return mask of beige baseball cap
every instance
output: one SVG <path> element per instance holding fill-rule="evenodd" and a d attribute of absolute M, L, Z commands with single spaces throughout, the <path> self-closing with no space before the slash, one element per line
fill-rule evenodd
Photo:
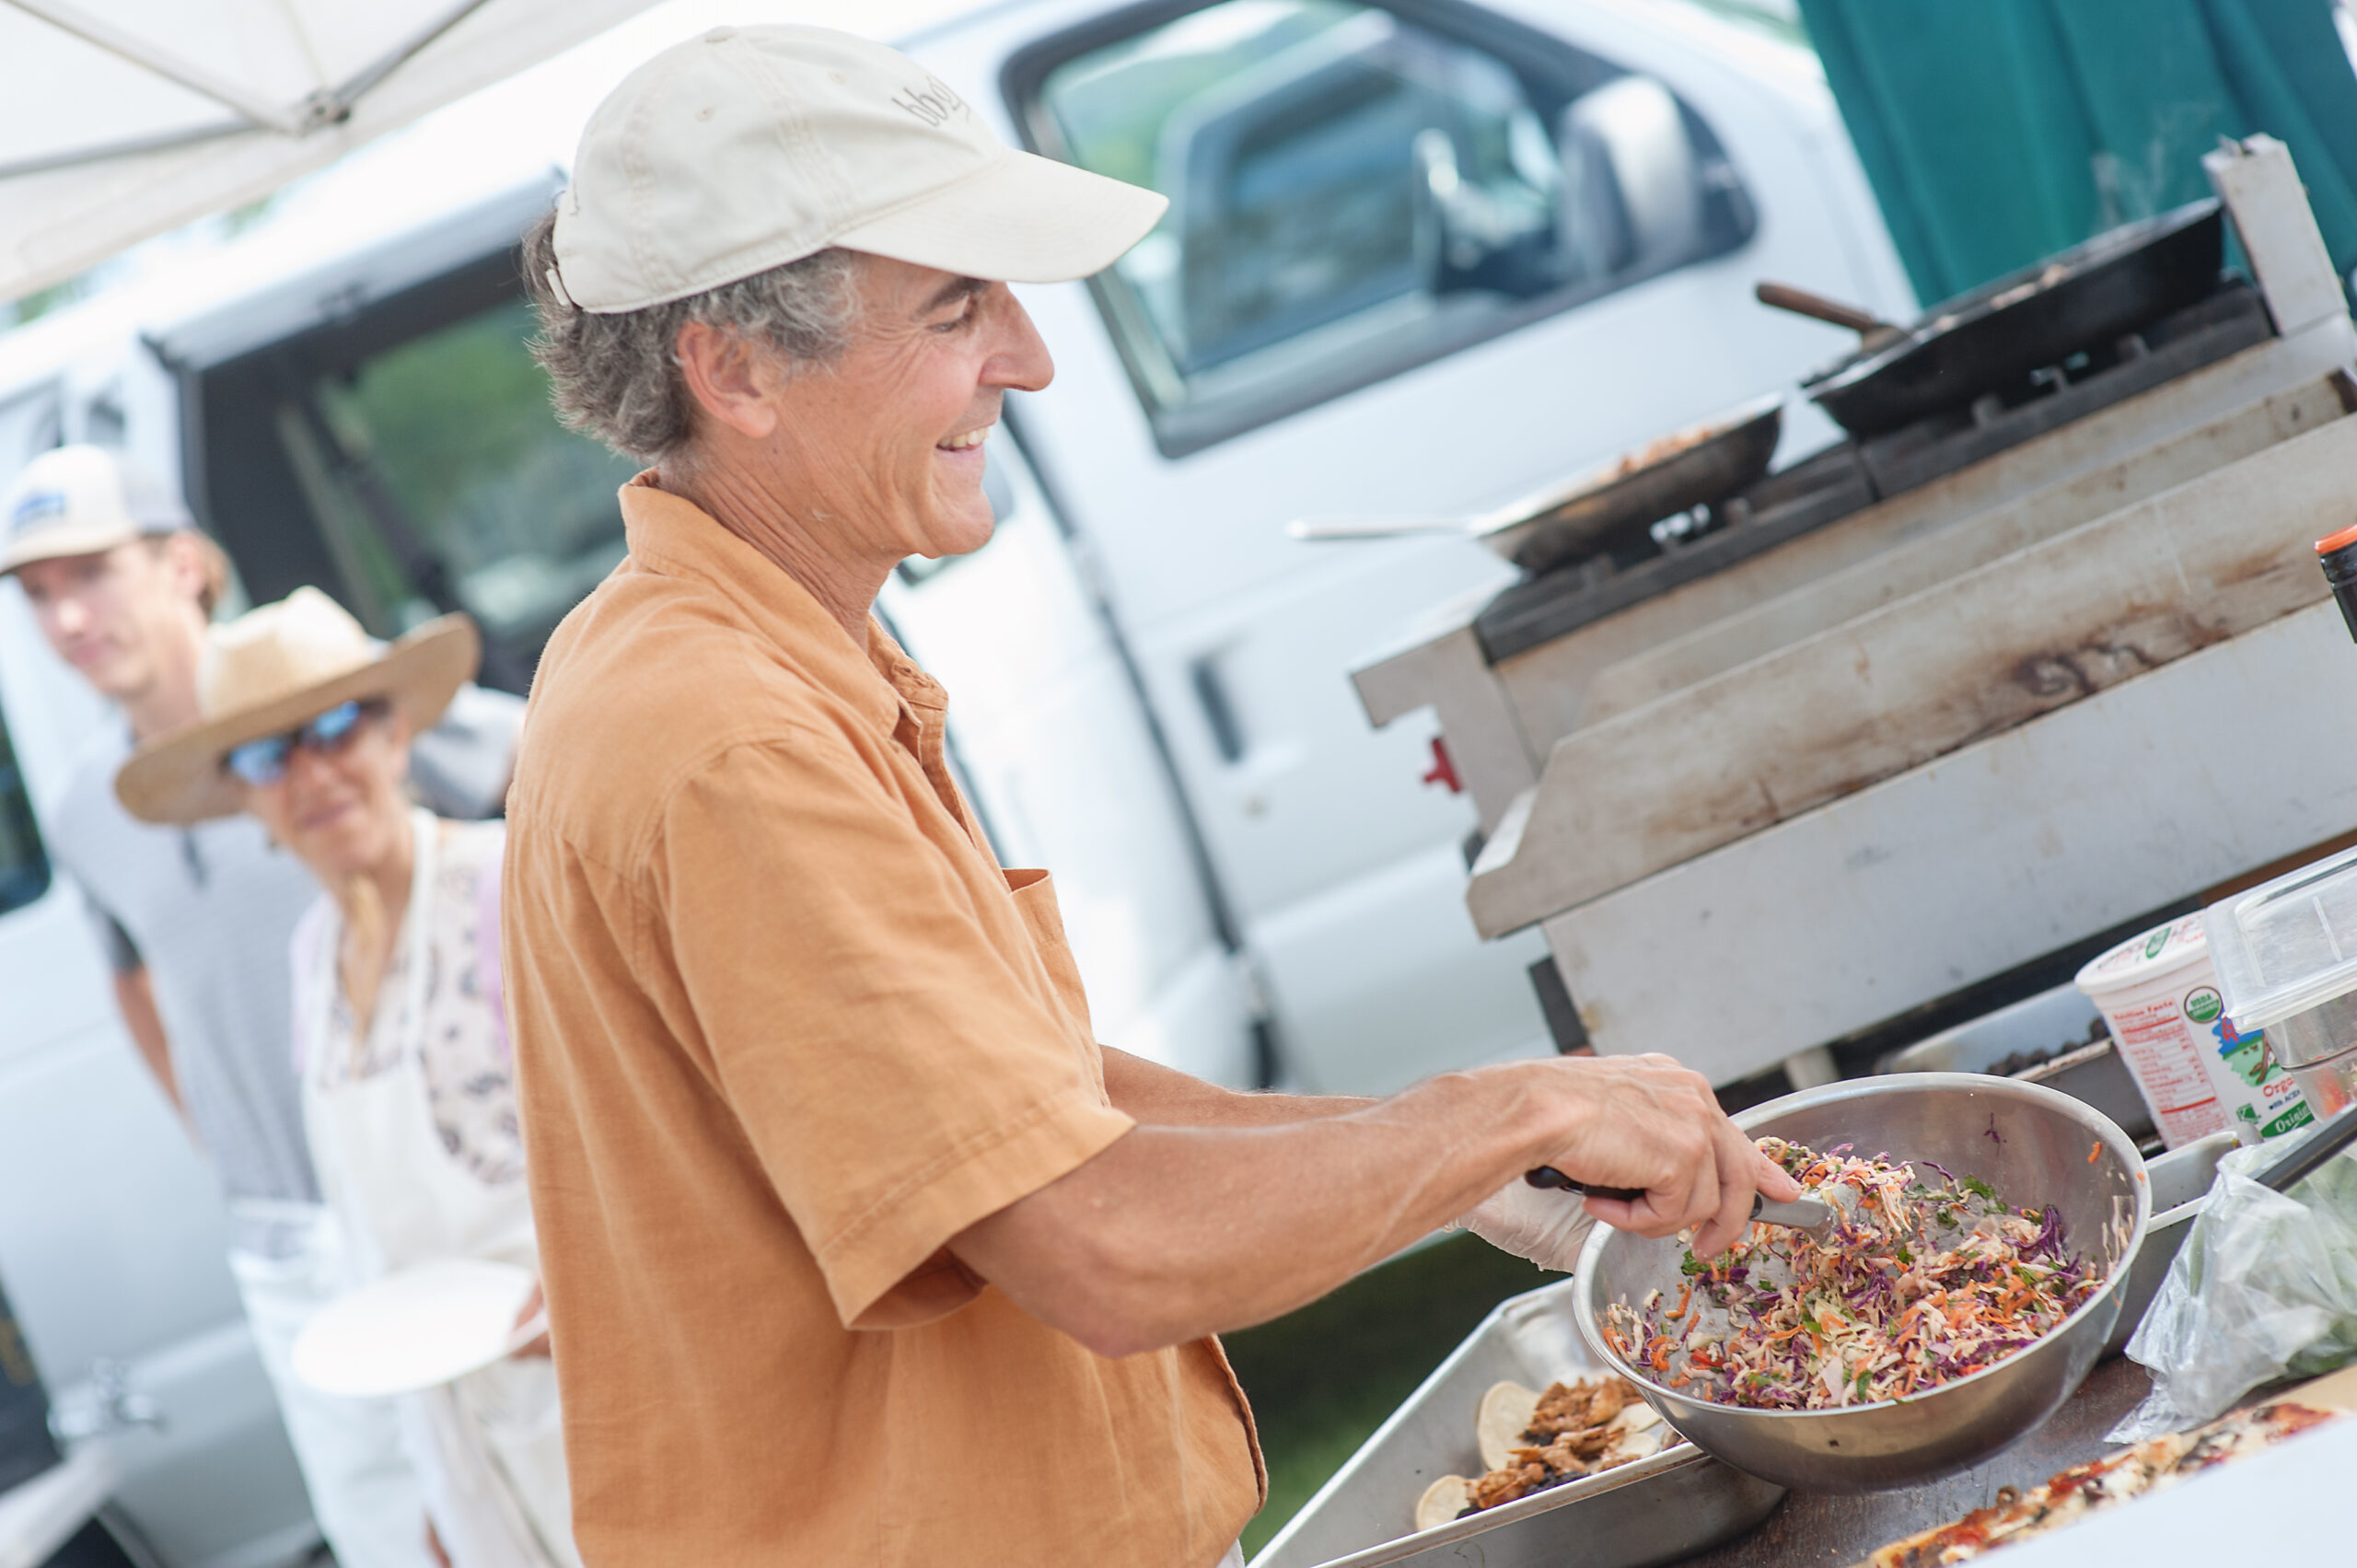
<path fill-rule="evenodd" d="M 36 561 L 99 553 L 140 538 L 169 534 L 195 527 L 193 519 L 178 498 L 135 463 L 106 448 L 80 444 L 51 449 L 39 455 L 21 470 L 0 501 L 0 576 Z"/>
<path fill-rule="evenodd" d="M 689 296 L 837 246 L 980 278 L 1020 282 L 1061 282 L 1099 272 L 1147 234 L 1168 204 L 1161 194 L 1003 145 L 959 95 L 905 54 L 832 29 L 781 25 L 716 29 L 667 51 L 631 74 L 590 117 L 557 216 L 551 285 L 580 309 L 603 314 L 634 310 Z"/>

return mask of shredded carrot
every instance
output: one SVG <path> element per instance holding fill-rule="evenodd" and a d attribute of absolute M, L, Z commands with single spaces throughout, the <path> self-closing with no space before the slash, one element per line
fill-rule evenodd
<path fill-rule="evenodd" d="M 2103 1144 L 2098 1140 L 2091 1148 L 2086 1163 L 2094 1164 L 2098 1162 L 2103 1152 Z"/>
<path fill-rule="evenodd" d="M 1917 1394 L 1991 1365 L 2057 1326 L 2103 1285 L 2103 1272 L 2065 1253 L 2055 1211 L 2008 1207 L 1983 1182 L 1933 1167 L 1937 1179 L 1885 1156 L 1821 1156 L 1771 1137 L 1759 1147 L 1807 1189 L 1851 1188 L 1858 1194 L 1832 1233 L 1818 1237 L 1755 1224 L 1746 1238 L 1716 1260 L 1690 1260 L 1674 1305 L 1658 1290 L 1635 1307 L 1624 1301 L 1608 1307 L 1607 1341 L 1626 1362 L 1636 1345 L 1645 1353 L 1631 1365 L 1719 1402 L 1769 1409 L 1823 1409 Z"/>

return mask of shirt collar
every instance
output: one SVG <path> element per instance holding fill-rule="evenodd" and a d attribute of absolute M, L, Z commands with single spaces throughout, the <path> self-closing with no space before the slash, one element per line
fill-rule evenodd
<path fill-rule="evenodd" d="M 796 578 L 691 501 L 658 487 L 652 469 L 634 477 L 619 494 L 631 558 L 656 571 L 710 583 L 732 600 L 820 686 L 847 703 L 888 739 L 894 734 L 904 712 L 920 723 L 938 723 L 946 708 L 946 694 L 937 682 L 917 667 L 871 614 L 865 650 L 853 645 L 842 627 Z"/>

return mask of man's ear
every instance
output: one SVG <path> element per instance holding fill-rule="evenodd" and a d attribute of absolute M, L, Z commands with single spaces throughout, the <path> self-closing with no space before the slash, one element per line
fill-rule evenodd
<path fill-rule="evenodd" d="M 739 333 L 704 322 L 692 320 L 682 325 L 675 342 L 675 356 L 687 389 L 703 415 L 750 440 L 764 440 L 777 429 L 778 414 L 773 400 L 780 379 L 773 357 Z"/>
<path fill-rule="evenodd" d="M 209 585 L 210 570 L 202 541 L 192 530 L 181 529 L 160 539 L 162 558 L 169 573 L 175 592 L 192 601 L 202 599 Z"/>

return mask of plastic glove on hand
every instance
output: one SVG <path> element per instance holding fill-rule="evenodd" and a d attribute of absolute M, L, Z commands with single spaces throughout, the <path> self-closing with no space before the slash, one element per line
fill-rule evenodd
<path fill-rule="evenodd" d="M 1534 1188 L 1518 1178 L 1455 1222 L 1455 1227 L 1468 1230 L 1501 1249 L 1533 1261 L 1542 1269 L 1571 1272 L 1595 1221 L 1578 1194 Z"/>

